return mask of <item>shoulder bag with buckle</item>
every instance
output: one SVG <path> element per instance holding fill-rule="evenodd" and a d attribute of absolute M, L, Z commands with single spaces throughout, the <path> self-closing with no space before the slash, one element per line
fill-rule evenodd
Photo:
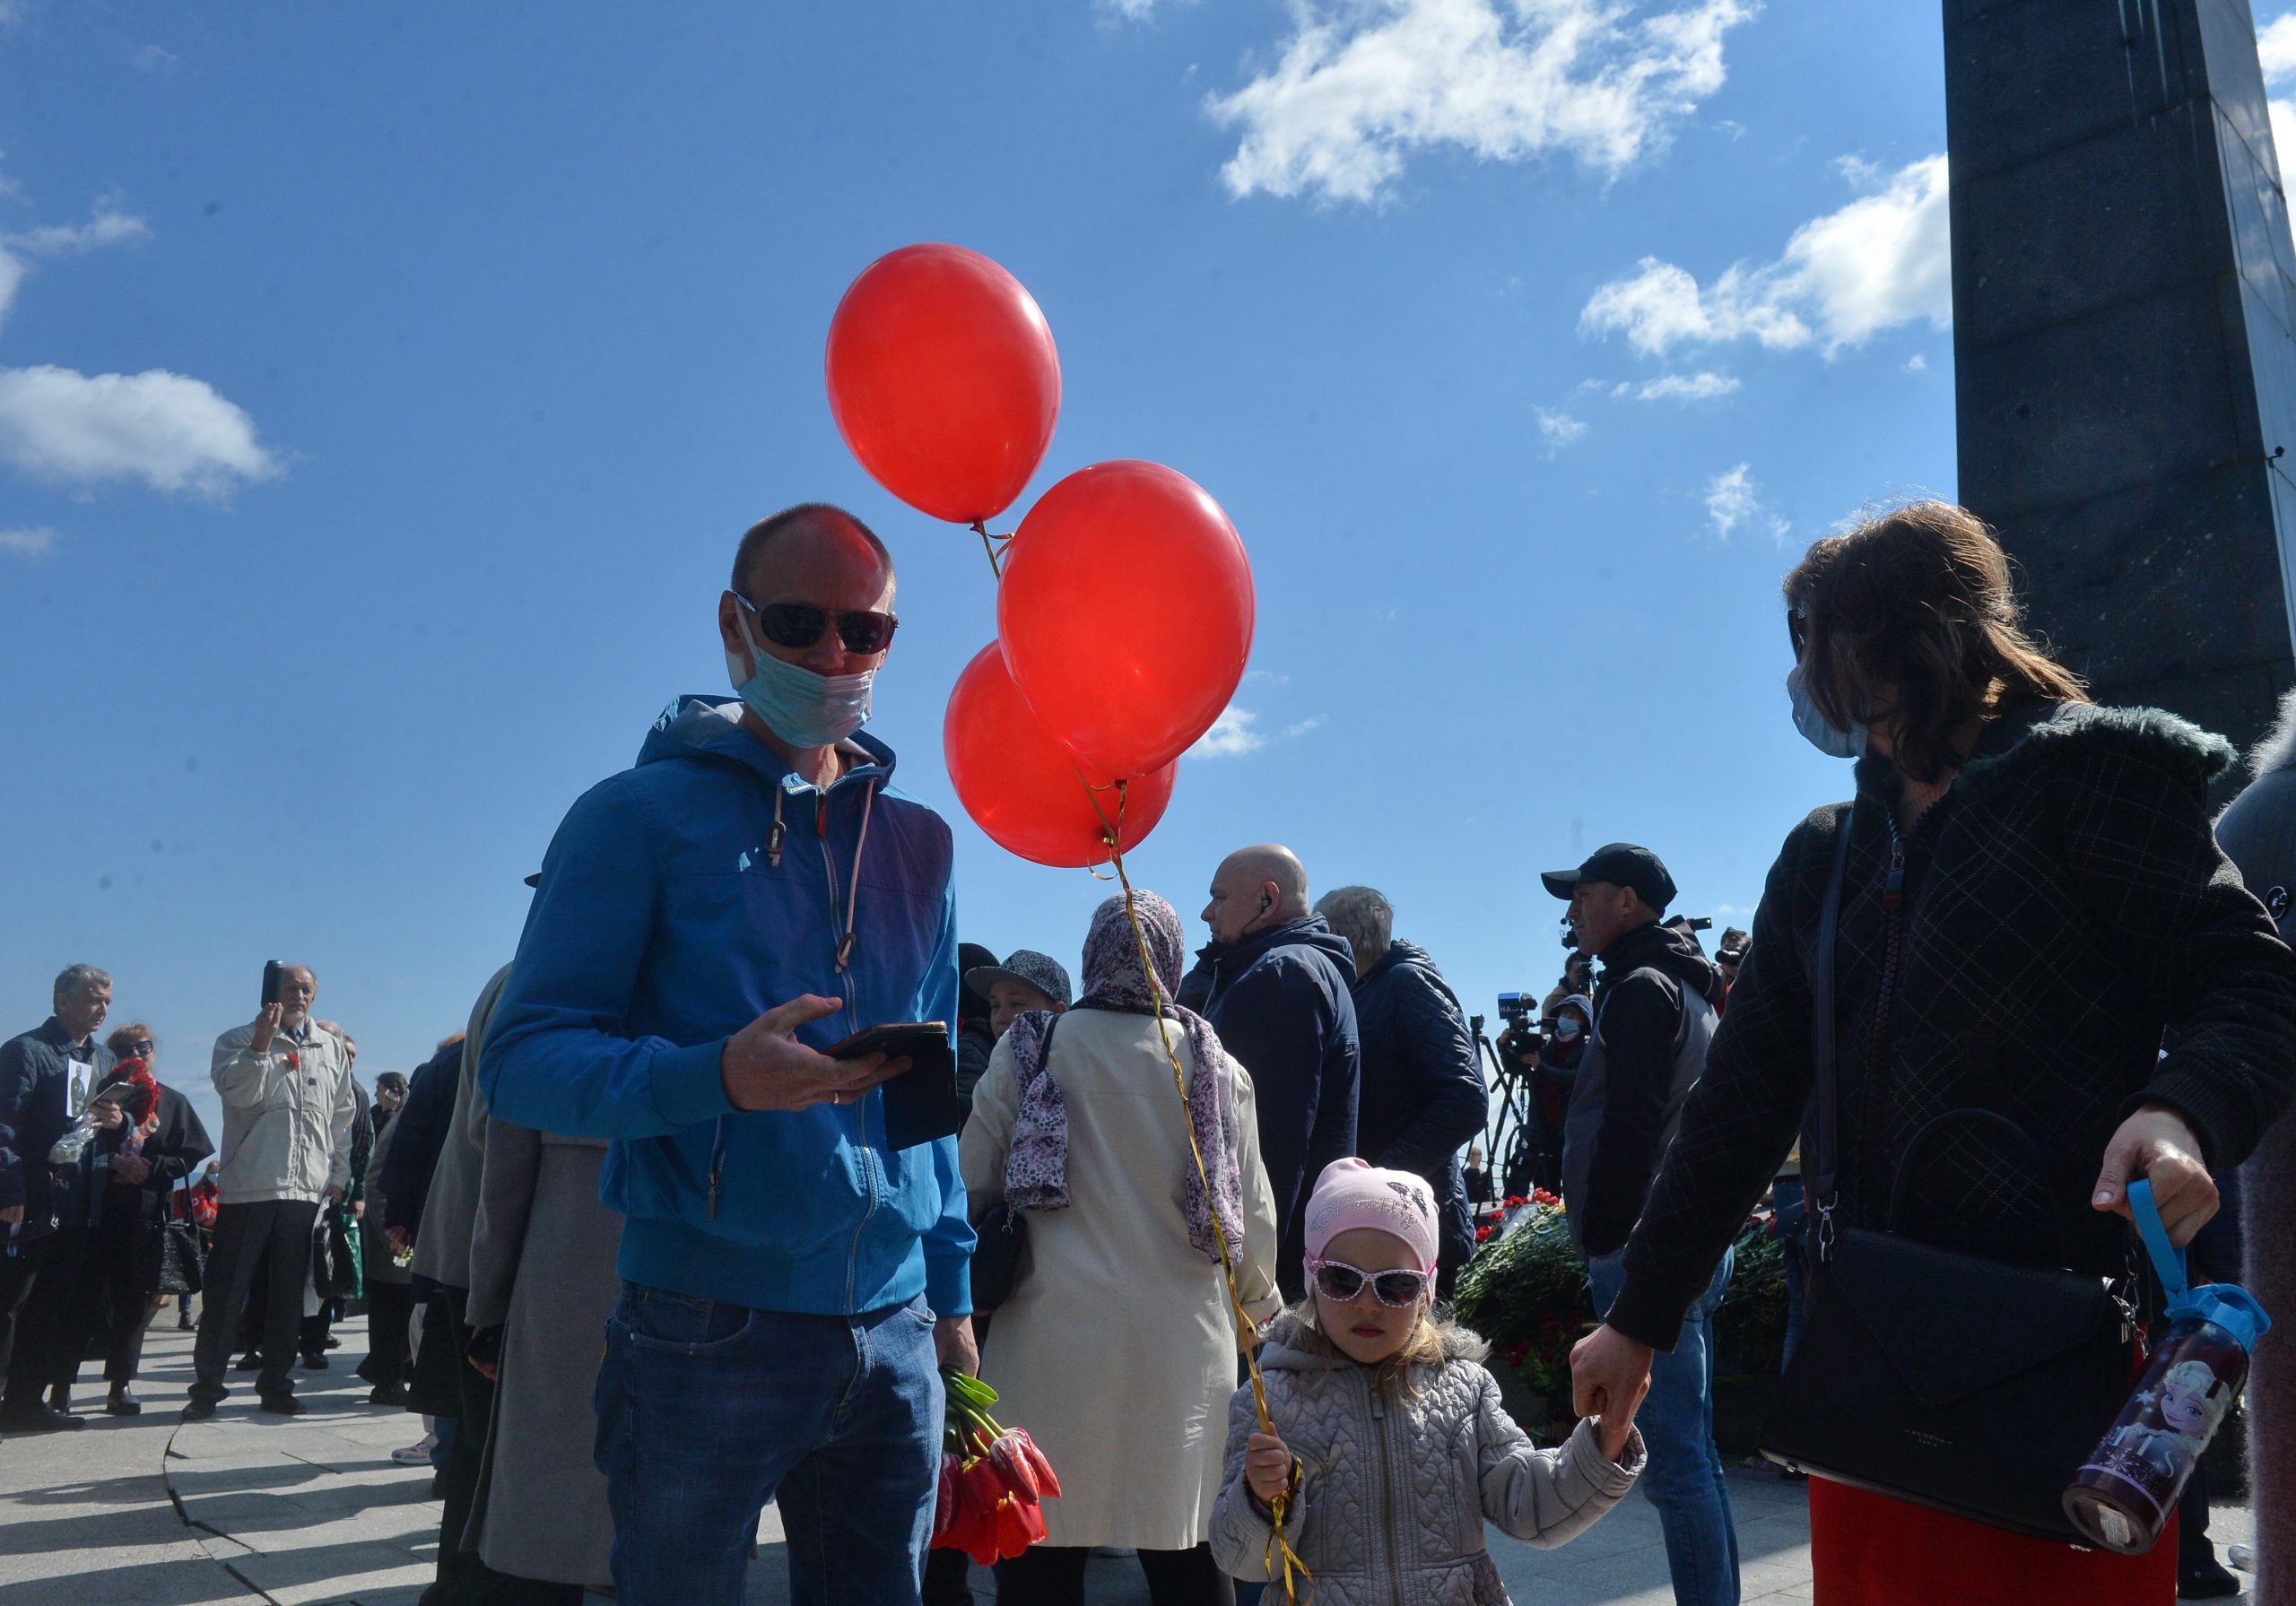
<path fill-rule="evenodd" d="M 1950 1110 L 1922 1127 L 1901 1158 L 1884 1230 L 1835 1227 L 1838 1153 L 1834 963 L 1849 831 L 1847 814 L 1839 829 L 1819 931 L 1812 998 L 1817 1131 L 1805 1156 L 1813 1241 L 1811 1312 L 1758 1443 L 1764 1455 L 1781 1465 L 2005 1529 L 2076 1545 L 2087 1542 L 2064 1515 L 2062 1492 L 2118 1411 L 2132 1379 L 2134 1311 L 2104 1279 L 2067 1270 L 2024 1267 L 1930 1246 L 1900 1232 L 1909 1176 L 1936 1133 L 1977 1122 L 2003 1129 L 2041 1166 L 2041 1153 L 2031 1136 L 2003 1115 L 1985 1109 Z M 2070 1263 L 2073 1236 L 2057 1206 L 2061 1254 Z"/>
<path fill-rule="evenodd" d="M 1007 1198 L 1000 1197 L 976 1225 L 976 1245 L 970 1268 L 971 1298 L 976 1314 L 992 1311 L 1009 1300 L 1013 1290 L 1029 1268 L 1029 1250 L 1025 1211 L 1013 1206 Z M 1061 1016 L 1056 1013 L 1047 1019 L 1041 1037 L 1040 1053 L 1048 1074 L 1050 1047 Z"/>

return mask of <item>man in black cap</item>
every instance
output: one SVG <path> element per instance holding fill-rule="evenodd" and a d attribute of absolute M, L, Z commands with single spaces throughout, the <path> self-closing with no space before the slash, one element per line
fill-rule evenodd
<path fill-rule="evenodd" d="M 1622 1286 L 1622 1254 L 1689 1092 L 1703 1068 L 1724 989 L 1719 975 L 1688 933 L 1660 924 L 1677 888 L 1662 862 L 1647 848 L 1619 842 L 1603 846 L 1578 867 L 1542 876 L 1548 891 L 1570 903 L 1568 920 L 1579 949 L 1601 960 L 1592 1037 L 1578 1068 L 1564 1126 L 1563 1194 L 1570 1232 L 1586 1257 L 1596 1315 L 1605 1314 Z M 1711 1433 L 1712 1314 L 1728 1283 L 1733 1263 L 1726 1252 L 1708 1289 L 1690 1312 L 1674 1350 L 1654 1359 L 1650 1392 L 1638 1416 L 1649 1455 L 1641 1488 L 1659 1512 L 1677 1602 L 1705 1606 L 1737 1606 L 1739 1584 L 1736 1540 L 1723 1471 Z"/>

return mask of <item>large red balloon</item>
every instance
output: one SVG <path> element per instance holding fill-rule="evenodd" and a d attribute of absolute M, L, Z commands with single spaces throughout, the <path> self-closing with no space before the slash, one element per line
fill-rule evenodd
<path fill-rule="evenodd" d="M 874 478 L 896 497 L 935 517 L 967 525 L 989 518 L 1009 508 L 1036 470 L 1054 432 L 1061 394 L 1058 359 L 1047 321 L 1030 293 L 1001 265 L 977 252 L 948 244 L 921 244 L 898 249 L 869 265 L 849 287 L 832 317 L 825 358 L 831 412 L 848 447 Z"/>
<path fill-rule="evenodd" d="M 1176 762 L 1129 783 L 1121 795 L 1104 774 L 1081 771 L 1074 756 L 1045 730 L 1013 685 L 1000 647 L 992 641 L 961 672 L 949 699 L 944 730 L 944 760 L 961 803 L 981 829 L 1005 849 L 1039 864 L 1066 868 L 1091 867 L 1110 859 L 1105 837 L 1112 824 L 1127 853 L 1146 838 L 1162 816 L 1174 791 Z"/>
<path fill-rule="evenodd" d="M 1250 568 L 1240 538 L 1217 503 L 1194 482 L 1170 468 L 1140 461 L 1117 461 L 1087 467 L 1060 481 L 1026 514 L 1010 550 L 998 599 L 999 634 L 1013 678 L 1047 728 L 1087 762 L 1112 774 L 1145 774 L 1172 761 L 1210 727 L 1226 706 L 1247 667 L 1256 609 Z"/>

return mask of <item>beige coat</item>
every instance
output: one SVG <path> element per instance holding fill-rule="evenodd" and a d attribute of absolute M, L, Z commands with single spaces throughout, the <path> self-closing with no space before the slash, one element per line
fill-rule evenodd
<path fill-rule="evenodd" d="M 358 1109 L 343 1042 L 332 1033 L 313 1026 L 300 1044 L 281 1031 L 264 1053 L 252 1048 L 252 1025 L 241 1025 L 219 1036 L 212 1057 L 212 1081 L 223 1103 L 224 1128 L 220 1155 L 222 1201 L 227 1204 L 280 1200 L 318 1202 L 327 1187 L 347 1192 L 350 1183 L 350 1129 Z"/>
<path fill-rule="evenodd" d="M 992 1316 L 980 1375 L 1003 1396 L 994 1413 L 1005 1426 L 1026 1428 L 1046 1452 L 1065 1489 L 1043 1508 L 1052 1545 L 1179 1550 L 1205 1541 L 1221 1478 L 1227 1402 L 1236 1385 L 1239 1349 L 1219 1266 L 1187 1243 L 1183 1177 L 1191 1168 L 1187 1115 L 1152 1017 L 1078 1010 L 1059 1019 L 1049 1061 L 1069 1118 L 1068 1209 L 1027 1215 L 1031 1260 L 1010 1300 Z M 1240 1130 L 1239 1171 L 1246 1212 L 1237 1282 L 1249 1316 L 1265 1324 L 1281 1305 L 1273 1273 L 1277 1237 L 1273 1194 L 1261 1164 L 1249 1076 L 1231 1058 Z M 998 1201 L 1018 1102 L 1009 1042 L 1000 1044 L 978 1086 L 960 1147 L 962 1171 L 975 1221 Z M 1171 1039 L 1184 1072 L 1195 1071 L 1185 1034 L 1174 1028 Z"/>

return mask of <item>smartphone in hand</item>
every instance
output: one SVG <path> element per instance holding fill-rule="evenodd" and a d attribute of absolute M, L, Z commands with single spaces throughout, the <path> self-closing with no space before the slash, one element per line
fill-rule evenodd
<path fill-rule="evenodd" d="M 283 961 L 274 960 L 266 961 L 264 968 L 261 1003 L 264 1007 L 283 1003 L 284 994 L 284 976 L 288 968 Z"/>
<path fill-rule="evenodd" d="M 911 1068 L 882 1085 L 887 1147 L 898 1150 L 956 1134 L 962 1124 L 963 1111 L 956 1095 L 954 1055 L 947 1023 L 936 1021 L 886 1024 L 863 1029 L 825 1051 L 833 1058 L 854 1059 L 877 1053 L 910 1059 Z"/>

